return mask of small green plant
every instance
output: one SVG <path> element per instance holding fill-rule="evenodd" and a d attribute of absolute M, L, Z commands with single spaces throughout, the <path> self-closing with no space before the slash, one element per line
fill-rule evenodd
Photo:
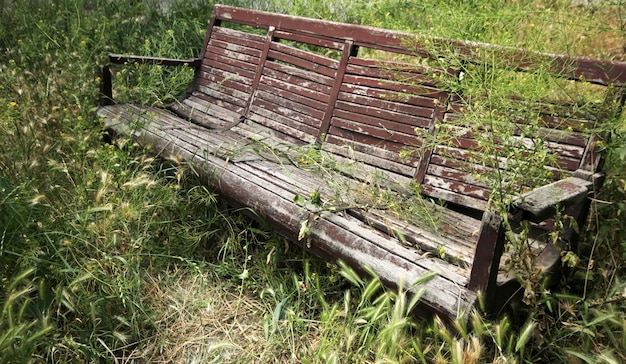
<path fill-rule="evenodd" d="M 0 363 L 13 363 L 37 355 L 48 339 L 50 332 L 54 329 L 54 325 L 51 321 L 49 312 L 37 301 L 45 301 L 47 294 L 44 280 L 33 279 L 34 268 L 17 273 L 12 278 L 2 277 L 0 298 L 3 302 L 0 314 L 0 329 L 3 333 L 0 337 L 0 349 L 2 356 Z"/>

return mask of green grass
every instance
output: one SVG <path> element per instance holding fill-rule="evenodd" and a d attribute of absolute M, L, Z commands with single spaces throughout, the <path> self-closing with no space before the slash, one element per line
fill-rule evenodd
<path fill-rule="evenodd" d="M 360 278 L 348 269 L 319 261 L 283 240 L 262 223 L 249 219 L 250 211 L 232 209 L 205 187 L 192 167 L 175 159 L 154 160 L 130 140 L 118 139 L 115 146 L 105 143 L 96 116 L 98 82 L 96 70 L 108 51 L 180 58 L 197 57 L 211 9 L 210 2 L 177 0 L 165 16 L 154 1 L 113 2 L 101 0 L 0 1 L 0 194 L 0 362 L 311 362 L 625 362 L 626 342 L 626 239 L 622 233 L 626 228 L 625 117 L 611 120 L 598 131 L 613 131 L 613 140 L 605 143 L 607 180 L 595 204 L 582 242 L 558 290 L 538 290 L 536 302 L 490 322 L 475 312 L 468 323 L 456 322 L 449 325 L 411 315 L 415 300 L 384 288 L 376 277 Z M 569 1 L 410 1 L 296 1 L 292 4 L 278 0 L 249 5 L 269 10 L 553 52 L 566 52 L 606 58 L 624 58 L 626 5 L 617 0 L 586 7 L 569 6 Z M 120 69 L 119 98 L 154 103 L 168 102 L 182 92 L 190 77 L 189 70 L 173 71 L 163 68 L 131 67 Z"/>

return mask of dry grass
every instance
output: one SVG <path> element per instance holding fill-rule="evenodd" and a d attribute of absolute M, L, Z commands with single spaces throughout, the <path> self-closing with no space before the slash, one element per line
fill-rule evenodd
<path fill-rule="evenodd" d="M 215 279 L 210 272 L 190 272 L 186 270 L 176 270 L 167 274 L 151 274 L 146 276 L 146 284 L 149 288 L 146 295 L 157 315 L 155 319 L 158 334 L 152 338 L 150 345 L 156 355 L 151 359 L 155 362 L 173 363 L 244 362 L 257 362 L 266 345 L 263 324 L 263 315 L 266 310 L 265 304 L 256 297 Z"/>
<path fill-rule="evenodd" d="M 169 272 L 147 274 L 145 278 L 145 303 L 154 313 L 155 334 L 139 346 L 142 352 L 134 352 L 135 357 L 149 357 L 151 363 L 300 363 L 313 356 L 320 343 L 320 321 L 304 319 L 307 314 L 285 301 L 275 304 L 280 293 L 268 287 L 259 293 L 244 288 L 243 282 L 235 282 L 218 278 L 210 270 L 192 271 L 185 268 L 175 268 Z M 308 288 L 304 282 L 297 282 L 300 293 L 305 294 Z M 279 290 L 285 287 L 278 282 L 272 282 L 281 286 Z M 291 282 L 284 282 L 288 287 Z"/>

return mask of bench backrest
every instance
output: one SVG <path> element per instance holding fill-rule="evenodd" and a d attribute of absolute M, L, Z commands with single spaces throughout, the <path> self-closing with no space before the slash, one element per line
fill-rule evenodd
<path fill-rule="evenodd" d="M 503 57 L 502 67 L 510 66 L 513 71 L 534 71 L 537 64 L 550 64 L 550 72 L 567 79 L 586 81 L 613 90 L 626 85 L 626 63 L 535 53 L 483 44 L 422 37 L 401 32 L 217 5 L 209 25 L 201 63 L 192 92 L 197 99 L 210 101 L 212 114 L 223 115 L 224 125 L 244 116 L 245 122 L 281 139 L 302 144 L 317 142 L 327 151 L 362 162 L 364 167 L 387 172 L 390 177 L 402 182 L 417 180 L 424 194 L 477 209 L 485 209 L 491 190 L 476 174 L 493 173 L 493 169 L 480 164 L 474 156 L 485 152 L 476 141 L 477 132 L 463 118 L 466 101 L 449 93 L 437 80 L 441 77 L 458 77 L 461 71 L 429 65 L 424 60 L 436 60 L 441 56 L 436 50 L 451 50 L 465 64 L 482 62 L 479 55 L 488 50 Z M 556 177 L 581 169 L 592 172 L 599 168 L 594 136 L 585 132 L 594 119 L 568 108 L 547 106 L 539 112 L 545 122 L 535 135 L 512 135 L 532 144 L 535 137 L 547 139 L 547 148 L 557 154 L 558 166 L 546 166 Z M 437 144 L 437 136 L 443 129 L 455 131 L 453 140 Z M 607 103 L 617 101 L 620 106 L 624 101 L 623 92 L 607 92 Z M 421 149 L 421 153 L 400 157 L 403 151 Z"/>
<path fill-rule="evenodd" d="M 504 126 L 513 127 L 504 131 L 510 137 L 501 141 L 503 130 L 487 149 L 483 147 L 475 136 L 484 130 L 467 123 L 472 121 L 465 113 L 466 103 L 452 99 L 448 110 L 438 125 L 437 132 L 441 134 L 448 133 L 448 138 L 444 137 L 431 151 L 430 159 L 423 178 L 422 186 L 423 194 L 477 209 L 485 209 L 494 187 L 494 176 L 498 176 L 511 188 L 516 186 L 516 191 L 510 191 L 510 195 L 525 192 L 543 184 L 571 175 L 576 171 L 584 171 L 590 174 L 599 171 L 601 162 L 596 145 L 598 138 L 590 132 L 595 123 L 595 116 L 573 111 L 574 107 L 557 109 L 553 104 L 539 106 L 517 100 L 509 116 L 514 122 Z M 531 126 L 521 115 L 516 121 L 516 113 L 523 107 L 531 108 L 540 107 L 536 112 L 529 113 L 536 118 Z M 507 147 L 509 152 L 514 148 L 517 152 L 513 158 L 507 158 Z M 539 162 L 541 170 L 533 169 L 531 164 Z M 512 187 L 513 182 L 520 184 Z"/>

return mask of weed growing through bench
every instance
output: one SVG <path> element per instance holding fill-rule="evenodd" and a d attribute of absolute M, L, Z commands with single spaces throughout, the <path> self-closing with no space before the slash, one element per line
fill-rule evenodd
<path fill-rule="evenodd" d="M 346 214 L 353 210 L 365 212 L 374 211 L 385 211 L 401 221 L 411 221 L 417 218 L 426 223 L 422 228 L 434 233 L 440 233 L 441 212 L 433 201 L 423 198 L 419 192 L 419 186 L 412 182 L 406 185 L 390 179 L 383 171 L 369 170 L 353 158 L 347 157 L 340 158 L 323 150 L 317 144 L 293 145 L 288 144 L 268 145 L 262 140 L 254 140 L 225 157 L 231 161 L 250 161 L 256 159 L 266 161 L 282 167 L 278 168 L 299 187 L 300 191 L 295 194 L 294 202 L 310 212 L 309 218 L 302 221 L 299 237 L 300 240 L 308 240 L 310 228 L 315 221 L 326 213 Z M 408 245 L 412 245 L 403 236 L 401 232 L 388 223 L 387 232 L 394 235 L 401 241 Z M 315 180 L 301 180 L 296 170 L 314 172 Z M 445 255 L 445 249 L 434 249 L 429 253 Z"/>
<path fill-rule="evenodd" d="M 439 55 L 437 59 L 429 62 L 437 67 L 458 69 L 459 78 L 439 77 L 443 89 L 450 90 L 451 105 L 443 118 L 436 123 L 434 133 L 416 129 L 420 137 L 431 141 L 417 151 L 405 151 L 407 155 L 415 154 L 424 155 L 424 151 L 437 148 L 437 154 L 453 161 L 458 169 L 470 174 L 472 180 L 463 182 L 488 189 L 488 198 L 485 208 L 503 216 L 508 244 L 504 257 L 504 271 L 517 277 L 525 289 L 524 302 L 535 303 L 542 286 L 541 273 L 534 268 L 539 246 L 533 232 L 537 227 L 525 221 L 520 225 L 508 219 L 513 202 L 532 189 L 570 175 L 579 165 L 568 165 L 569 147 L 560 130 L 578 135 L 595 134 L 597 120 L 614 120 L 617 116 L 611 98 L 615 99 L 612 87 L 598 87 L 582 80 L 575 81 L 562 78 L 550 72 L 556 67 L 548 62 L 535 64 L 532 69 L 520 72 L 504 50 L 483 48 L 480 54 L 471 54 L 462 59 L 454 51 L 440 45 L 436 46 L 428 40 L 422 40 L 428 52 Z M 558 210 L 552 222 L 556 228 L 543 239 L 548 244 L 562 245 L 561 233 L 568 227 L 578 232 L 577 221 Z M 575 255 L 569 250 L 564 256 L 576 260 Z M 592 137 L 603 141 L 604 135 L 597 134 Z"/>

